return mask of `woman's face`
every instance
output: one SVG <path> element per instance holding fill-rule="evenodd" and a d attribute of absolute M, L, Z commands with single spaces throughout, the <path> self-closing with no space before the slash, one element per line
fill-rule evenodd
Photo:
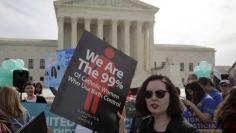
<path fill-rule="evenodd" d="M 32 85 L 27 85 L 25 88 L 25 93 L 26 91 L 27 95 L 34 95 L 35 87 Z"/>
<path fill-rule="evenodd" d="M 35 87 L 35 91 L 38 92 L 40 92 L 42 89 L 40 85 L 36 85 Z"/>
<path fill-rule="evenodd" d="M 224 84 L 220 84 L 219 87 L 223 94 L 228 94 L 229 93 L 231 89 L 230 85 L 226 84 L 222 83 Z"/>
<path fill-rule="evenodd" d="M 166 86 L 162 81 L 158 80 L 153 80 L 148 83 L 146 90 L 144 93 L 146 104 L 148 109 L 151 113 L 155 115 L 159 115 L 165 113 L 169 105 L 169 93 L 166 88 Z"/>

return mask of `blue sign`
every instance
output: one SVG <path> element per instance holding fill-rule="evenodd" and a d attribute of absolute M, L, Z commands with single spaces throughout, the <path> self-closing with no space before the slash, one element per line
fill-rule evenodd
<path fill-rule="evenodd" d="M 55 87 L 53 88 L 58 89 L 59 86 L 66 69 L 69 63 L 71 58 L 73 55 L 75 49 L 67 49 L 63 50 L 57 50 L 56 52 L 47 54 L 45 58 L 45 78 L 44 82 L 45 86 L 50 87 Z"/>
<path fill-rule="evenodd" d="M 218 125 L 217 126 L 217 122 L 212 120 L 213 121 L 205 122 L 205 123 L 200 120 L 193 111 L 194 110 L 189 109 L 188 110 L 184 112 L 184 116 L 187 120 L 190 123 L 197 129 L 198 133 L 213 133 L 211 132 L 218 133 L 222 133 L 222 131 Z"/>

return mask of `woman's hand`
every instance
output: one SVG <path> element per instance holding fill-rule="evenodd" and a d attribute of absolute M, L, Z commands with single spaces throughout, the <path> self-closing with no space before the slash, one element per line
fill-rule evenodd
<path fill-rule="evenodd" d="M 184 102 L 183 103 L 188 106 L 192 107 L 193 105 L 194 104 L 190 101 L 186 99 L 182 101 Z"/>
<path fill-rule="evenodd" d="M 194 104 L 190 101 L 188 100 L 183 100 L 183 103 L 186 105 L 190 106 L 195 113 L 199 118 L 201 121 L 206 122 L 210 121 L 211 119 L 211 115 L 208 113 L 201 112 L 201 110 Z"/>
<path fill-rule="evenodd" d="M 117 114 L 119 118 L 119 133 L 125 133 L 125 123 L 126 111 L 125 106 L 122 112 L 122 113 L 121 115 L 119 111 L 118 110 Z"/>

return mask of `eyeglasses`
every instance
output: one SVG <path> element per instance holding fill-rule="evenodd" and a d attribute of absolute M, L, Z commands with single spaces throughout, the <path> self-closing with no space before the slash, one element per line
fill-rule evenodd
<path fill-rule="evenodd" d="M 158 98 L 163 98 L 165 96 L 166 92 L 169 92 L 165 90 L 159 90 L 155 91 L 155 92 L 147 90 L 144 92 L 144 97 L 148 99 L 152 97 L 153 95 L 153 93 L 155 93 L 155 96 Z"/>

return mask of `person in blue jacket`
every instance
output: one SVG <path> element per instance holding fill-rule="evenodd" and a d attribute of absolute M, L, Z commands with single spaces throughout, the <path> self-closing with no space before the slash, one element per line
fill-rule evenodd
<path fill-rule="evenodd" d="M 214 100 L 217 107 L 223 100 L 223 99 L 222 95 L 219 90 L 218 90 L 214 87 L 213 83 L 210 78 L 206 77 L 200 77 L 198 80 L 199 83 L 207 94 L 209 94 Z"/>
<path fill-rule="evenodd" d="M 200 84 L 196 81 L 190 83 L 186 85 L 187 90 L 191 97 L 191 100 L 186 100 L 188 99 L 183 100 L 183 103 L 188 107 L 188 111 L 191 112 L 191 117 L 193 116 L 199 119 L 199 122 L 200 124 L 195 125 L 196 130 L 197 129 L 201 129 L 203 124 L 204 125 L 207 127 L 210 127 L 209 124 L 210 126 L 212 121 L 213 123 L 213 119 L 215 108 L 216 110 L 216 105 L 214 99 L 204 91 Z M 190 123 L 194 125 L 195 124 L 194 122 L 196 121 L 189 121 Z"/>

